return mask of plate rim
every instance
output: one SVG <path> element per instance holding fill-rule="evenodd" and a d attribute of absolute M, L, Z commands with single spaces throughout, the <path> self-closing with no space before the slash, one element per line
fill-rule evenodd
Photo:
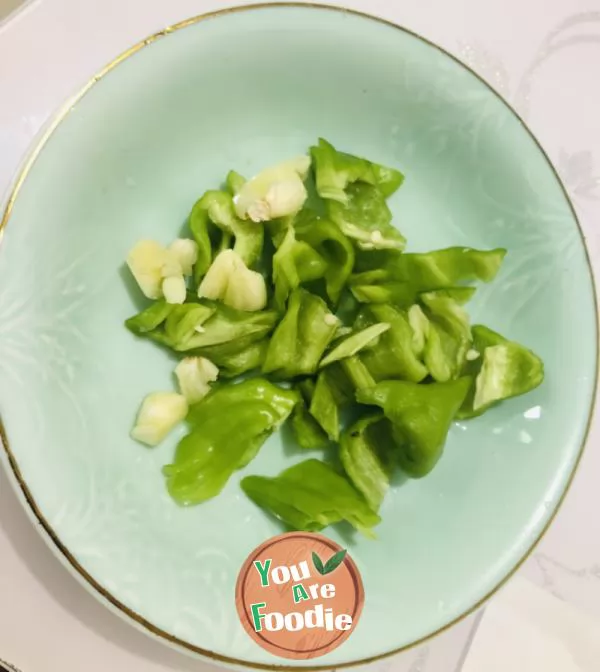
<path fill-rule="evenodd" d="M 95 85 L 120 64 L 145 47 L 175 32 L 213 18 L 239 13 L 272 9 L 297 8 L 352 15 L 390 27 L 412 37 L 433 48 L 466 70 L 487 88 L 517 120 L 532 140 L 553 174 L 564 197 L 578 230 L 591 280 L 592 295 L 596 312 L 595 327 L 595 366 L 591 400 L 585 429 L 577 455 L 568 478 L 550 516 L 537 536 L 507 575 L 470 608 L 438 629 L 408 644 L 376 655 L 335 665 L 336 670 L 373 663 L 415 648 L 431 640 L 450 629 L 478 610 L 515 576 L 524 563 L 529 559 L 554 522 L 563 505 L 578 472 L 588 441 L 597 403 L 600 357 L 600 315 L 595 275 L 584 233 L 577 212 L 557 170 L 541 143 L 528 125 L 511 104 L 481 75 L 457 56 L 426 37 L 391 20 L 362 11 L 342 6 L 323 3 L 278 0 L 274 2 L 260 2 L 244 5 L 234 5 L 193 16 L 168 26 L 141 40 L 118 55 L 91 78 L 55 112 L 43 126 L 41 133 L 35 137 L 3 199 L 5 203 L 0 220 L 0 245 L 19 194 L 30 172 L 53 133 L 69 115 L 75 106 Z M 90 574 L 62 542 L 38 506 L 24 479 L 15 456 L 10 447 L 6 431 L 0 415 L 0 459 L 19 500 L 47 545 L 69 571 L 87 591 L 121 618 L 154 639 L 162 642 L 181 652 L 203 657 L 213 662 L 250 669 L 292 671 L 300 669 L 315 672 L 331 670 L 331 665 L 295 665 L 259 663 L 235 658 L 202 648 L 159 628 L 124 604 Z"/>

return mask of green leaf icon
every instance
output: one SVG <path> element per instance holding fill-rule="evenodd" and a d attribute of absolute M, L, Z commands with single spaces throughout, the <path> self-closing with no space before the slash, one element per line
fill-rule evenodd
<path fill-rule="evenodd" d="M 317 553 L 313 551 L 312 556 L 313 565 L 321 575 L 325 575 L 331 573 L 342 563 L 347 554 L 347 550 L 343 549 L 333 555 L 324 565 Z"/>
<path fill-rule="evenodd" d="M 322 574 L 327 574 L 333 572 L 343 561 L 347 553 L 347 549 L 343 549 L 332 556 L 326 563 L 324 567 Z"/>
<path fill-rule="evenodd" d="M 325 572 L 323 564 L 320 558 L 317 554 L 317 553 L 313 551 L 312 556 L 312 560 L 315 567 L 319 573 L 323 575 Z"/>

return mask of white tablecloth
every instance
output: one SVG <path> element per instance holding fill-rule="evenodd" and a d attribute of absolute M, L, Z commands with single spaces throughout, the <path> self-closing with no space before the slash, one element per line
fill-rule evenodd
<path fill-rule="evenodd" d="M 576 206 L 596 268 L 600 260 L 600 90 L 597 79 L 600 62 L 600 0 L 363 0 L 348 0 L 336 3 L 386 17 L 440 44 L 476 69 L 517 108 L 543 144 L 560 173 Z M 26 672 L 104 672 L 111 669 L 131 672 L 208 671 L 213 669 L 152 640 L 106 610 L 74 580 L 52 555 L 21 509 L 4 475 L 0 472 L 0 657 Z M 109 60 L 142 38 L 178 20 L 230 4 L 211 0 L 34 0 L 0 23 L 0 193 L 6 189 L 32 138 L 51 113 Z M 596 421 L 571 492 L 548 534 L 519 574 L 600 621 L 600 435 Z M 372 672 L 460 672 L 482 619 L 481 611 L 423 646 L 371 666 Z"/>

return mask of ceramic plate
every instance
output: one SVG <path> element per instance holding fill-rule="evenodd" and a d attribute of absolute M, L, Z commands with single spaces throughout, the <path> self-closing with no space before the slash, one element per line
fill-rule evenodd
<path fill-rule="evenodd" d="M 165 641 L 231 662 L 265 666 L 286 663 L 256 646 L 240 626 L 234 603 L 235 578 L 248 552 L 281 529 L 242 495 L 238 481 L 247 473 L 275 474 L 304 456 L 283 451 L 278 435 L 271 438 L 251 465 L 231 480 L 220 497 L 184 511 L 168 498 L 160 468 L 171 459 L 177 434 L 155 450 L 146 450 L 127 437 L 139 403 L 148 390 L 172 389 L 172 361 L 150 343 L 137 341 L 122 324 L 140 305 L 122 264 L 130 247 L 143 236 L 167 242 L 180 230 L 194 201 L 205 189 L 217 186 L 231 167 L 248 176 L 271 163 L 300 153 L 321 135 L 351 152 L 401 168 L 408 178 L 390 204 L 412 251 L 453 245 L 509 249 L 497 281 L 480 289 L 469 310 L 473 318 L 534 349 L 545 360 L 546 380 L 534 393 L 505 403 L 480 418 L 453 426 L 442 461 L 430 476 L 395 487 L 384 503 L 377 541 L 356 540 L 350 551 L 362 573 L 367 601 L 358 629 L 342 647 L 315 661 L 297 665 L 336 667 L 403 649 L 459 619 L 495 589 L 523 559 L 549 523 L 571 479 L 584 442 L 596 378 L 596 339 L 594 289 L 581 233 L 562 186 L 542 150 L 515 114 L 483 81 L 434 45 L 397 27 L 362 15 L 319 7 L 273 6 L 250 8 L 190 21 L 132 50 L 67 107 L 30 160 L 6 211 L 0 257 L 0 410 L 6 438 L 3 460 L 30 513 L 75 575 L 113 607 Z M 325 532 L 343 545 L 334 528 Z"/>

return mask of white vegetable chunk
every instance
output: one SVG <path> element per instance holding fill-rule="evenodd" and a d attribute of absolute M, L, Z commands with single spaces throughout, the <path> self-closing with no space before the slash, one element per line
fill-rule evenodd
<path fill-rule="evenodd" d="M 188 276 L 192 275 L 193 271 L 193 267 L 197 260 L 198 256 L 198 245 L 194 240 L 188 239 L 176 239 L 168 248 L 169 253 L 178 261 L 183 275 Z"/>
<path fill-rule="evenodd" d="M 166 302 L 172 304 L 183 304 L 186 297 L 186 286 L 185 281 L 182 275 L 165 278 L 162 284 L 162 289 Z"/>
<path fill-rule="evenodd" d="M 214 260 L 202 281 L 198 291 L 198 296 L 215 300 L 220 300 L 227 305 L 238 310 L 255 311 L 263 309 L 267 302 L 267 292 L 264 277 L 259 273 L 248 269 L 239 255 L 232 250 L 223 250 Z"/>
<path fill-rule="evenodd" d="M 307 192 L 303 182 L 308 172 L 310 165 L 310 158 L 306 156 L 301 156 L 266 169 L 244 184 L 235 198 L 235 208 L 237 216 L 243 219 L 250 219 L 255 222 L 268 221 L 275 218 L 296 214 L 300 210 L 307 198 Z"/>
<path fill-rule="evenodd" d="M 188 410 L 188 402 L 183 395 L 172 392 L 156 392 L 145 396 L 138 413 L 135 425 L 131 432 L 131 438 L 150 446 L 154 446 L 161 442 L 174 427 L 186 417 Z"/>
<path fill-rule="evenodd" d="M 159 299 L 162 295 L 163 267 L 167 261 L 165 248 L 154 240 L 140 240 L 132 249 L 129 253 L 127 259 L 127 263 L 129 268 L 145 296 L 151 299 Z"/>
<path fill-rule="evenodd" d="M 175 369 L 175 373 L 178 380 L 180 390 L 190 404 L 196 403 L 205 397 L 210 391 L 210 383 L 216 381 L 218 376 L 219 370 L 210 360 L 202 357 L 187 357 L 180 361 Z"/>

